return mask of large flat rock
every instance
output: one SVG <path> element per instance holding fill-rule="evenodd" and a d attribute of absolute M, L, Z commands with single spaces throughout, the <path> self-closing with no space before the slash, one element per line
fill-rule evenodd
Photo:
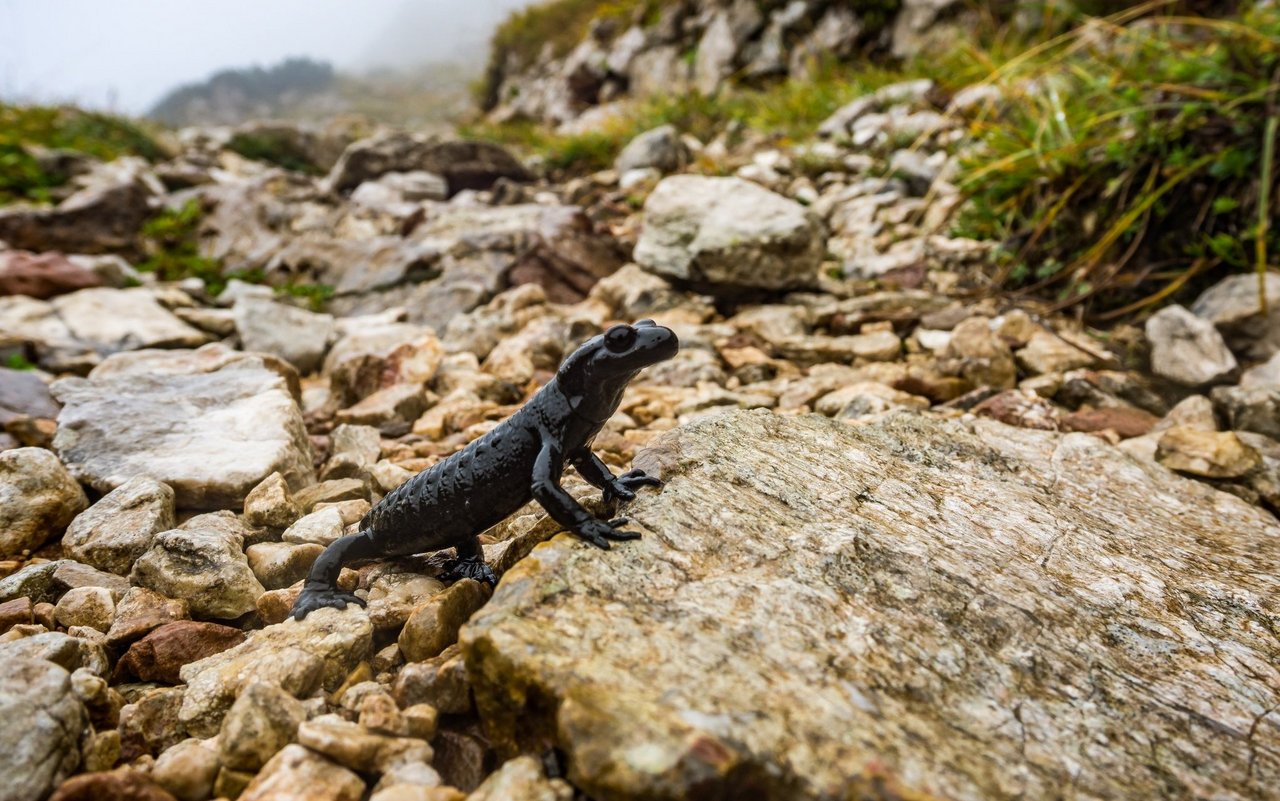
<path fill-rule="evenodd" d="M 240 507 L 249 491 L 273 472 L 280 472 L 294 490 L 314 482 L 311 447 L 287 374 L 265 356 L 234 353 L 214 344 L 193 352 L 146 351 L 109 357 L 85 379 L 62 379 L 52 389 L 63 405 L 53 446 L 76 479 L 106 493 L 136 476 L 148 476 L 173 487 L 178 509 L 227 509 Z"/>
<path fill-rule="evenodd" d="M 603 553 L 561 534 L 506 573 L 491 602 L 464 628 L 461 640 L 481 715 L 500 749 L 536 753 L 553 744 L 566 755 L 572 782 L 596 799 L 878 799 L 1261 798 L 1280 785 L 1280 528 L 1273 517 L 1225 493 L 1133 460 L 1091 435 L 1018 430 L 985 419 L 967 424 L 904 416 L 857 428 L 813 416 L 785 417 L 755 410 L 708 418 L 664 434 L 634 461 L 667 481 L 661 492 L 645 490 L 627 511 L 645 537 Z"/>

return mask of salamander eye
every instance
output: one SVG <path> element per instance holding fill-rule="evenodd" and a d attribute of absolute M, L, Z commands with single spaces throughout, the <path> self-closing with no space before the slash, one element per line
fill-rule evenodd
<path fill-rule="evenodd" d="M 630 347 L 635 341 L 636 333 L 632 327 L 625 325 L 617 325 L 612 327 L 605 333 L 604 338 L 606 346 L 610 351 L 617 352 L 623 351 Z"/>

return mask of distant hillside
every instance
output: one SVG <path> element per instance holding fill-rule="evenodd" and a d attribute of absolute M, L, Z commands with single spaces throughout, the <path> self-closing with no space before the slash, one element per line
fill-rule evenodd
<path fill-rule="evenodd" d="M 335 73 L 330 63 L 304 58 L 290 58 L 271 68 L 254 67 L 222 70 L 203 82 L 181 86 L 165 96 L 150 111 L 148 115 L 169 125 L 206 124 L 235 124 L 249 118 L 274 116 L 275 111 L 326 91 L 334 85 Z"/>

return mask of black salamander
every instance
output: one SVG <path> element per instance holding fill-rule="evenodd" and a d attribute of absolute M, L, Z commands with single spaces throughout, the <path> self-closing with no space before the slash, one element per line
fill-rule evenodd
<path fill-rule="evenodd" d="M 361 520 L 359 532 L 336 540 L 318 557 L 291 612 L 299 621 L 315 609 L 365 603 L 360 597 L 337 588 L 339 570 L 350 562 L 456 548 L 456 557 L 447 565 L 445 579 L 471 578 L 496 584 L 495 576 L 484 560 L 477 536 L 534 499 L 561 525 L 595 546 L 608 550 L 610 541 L 636 539 L 640 534 L 619 529 L 627 519 L 598 520 L 559 485 L 566 460 L 584 479 L 602 490 L 605 500 L 631 500 L 640 486 L 657 486 L 661 482 L 637 469 L 616 477 L 591 450 L 592 441 L 619 406 L 625 387 L 643 368 L 675 356 L 679 340 L 671 330 L 646 319 L 633 325 L 616 325 L 585 343 L 562 363 L 553 379 L 516 413 L 485 435 L 392 491 Z"/>

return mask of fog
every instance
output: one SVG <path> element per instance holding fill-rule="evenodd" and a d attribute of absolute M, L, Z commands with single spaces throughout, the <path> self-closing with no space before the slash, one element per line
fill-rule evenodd
<path fill-rule="evenodd" d="M 142 114 L 170 88 L 203 79 L 222 68 L 270 65 L 293 55 L 331 61 L 339 70 L 361 71 L 373 68 L 407 66 L 436 61 L 483 61 L 491 29 L 512 9 L 527 4 L 529 0 L 225 0 L 200 3 L 183 0 L 0 0 L 0 99 L 24 102 L 73 102 L 90 107 Z"/>

